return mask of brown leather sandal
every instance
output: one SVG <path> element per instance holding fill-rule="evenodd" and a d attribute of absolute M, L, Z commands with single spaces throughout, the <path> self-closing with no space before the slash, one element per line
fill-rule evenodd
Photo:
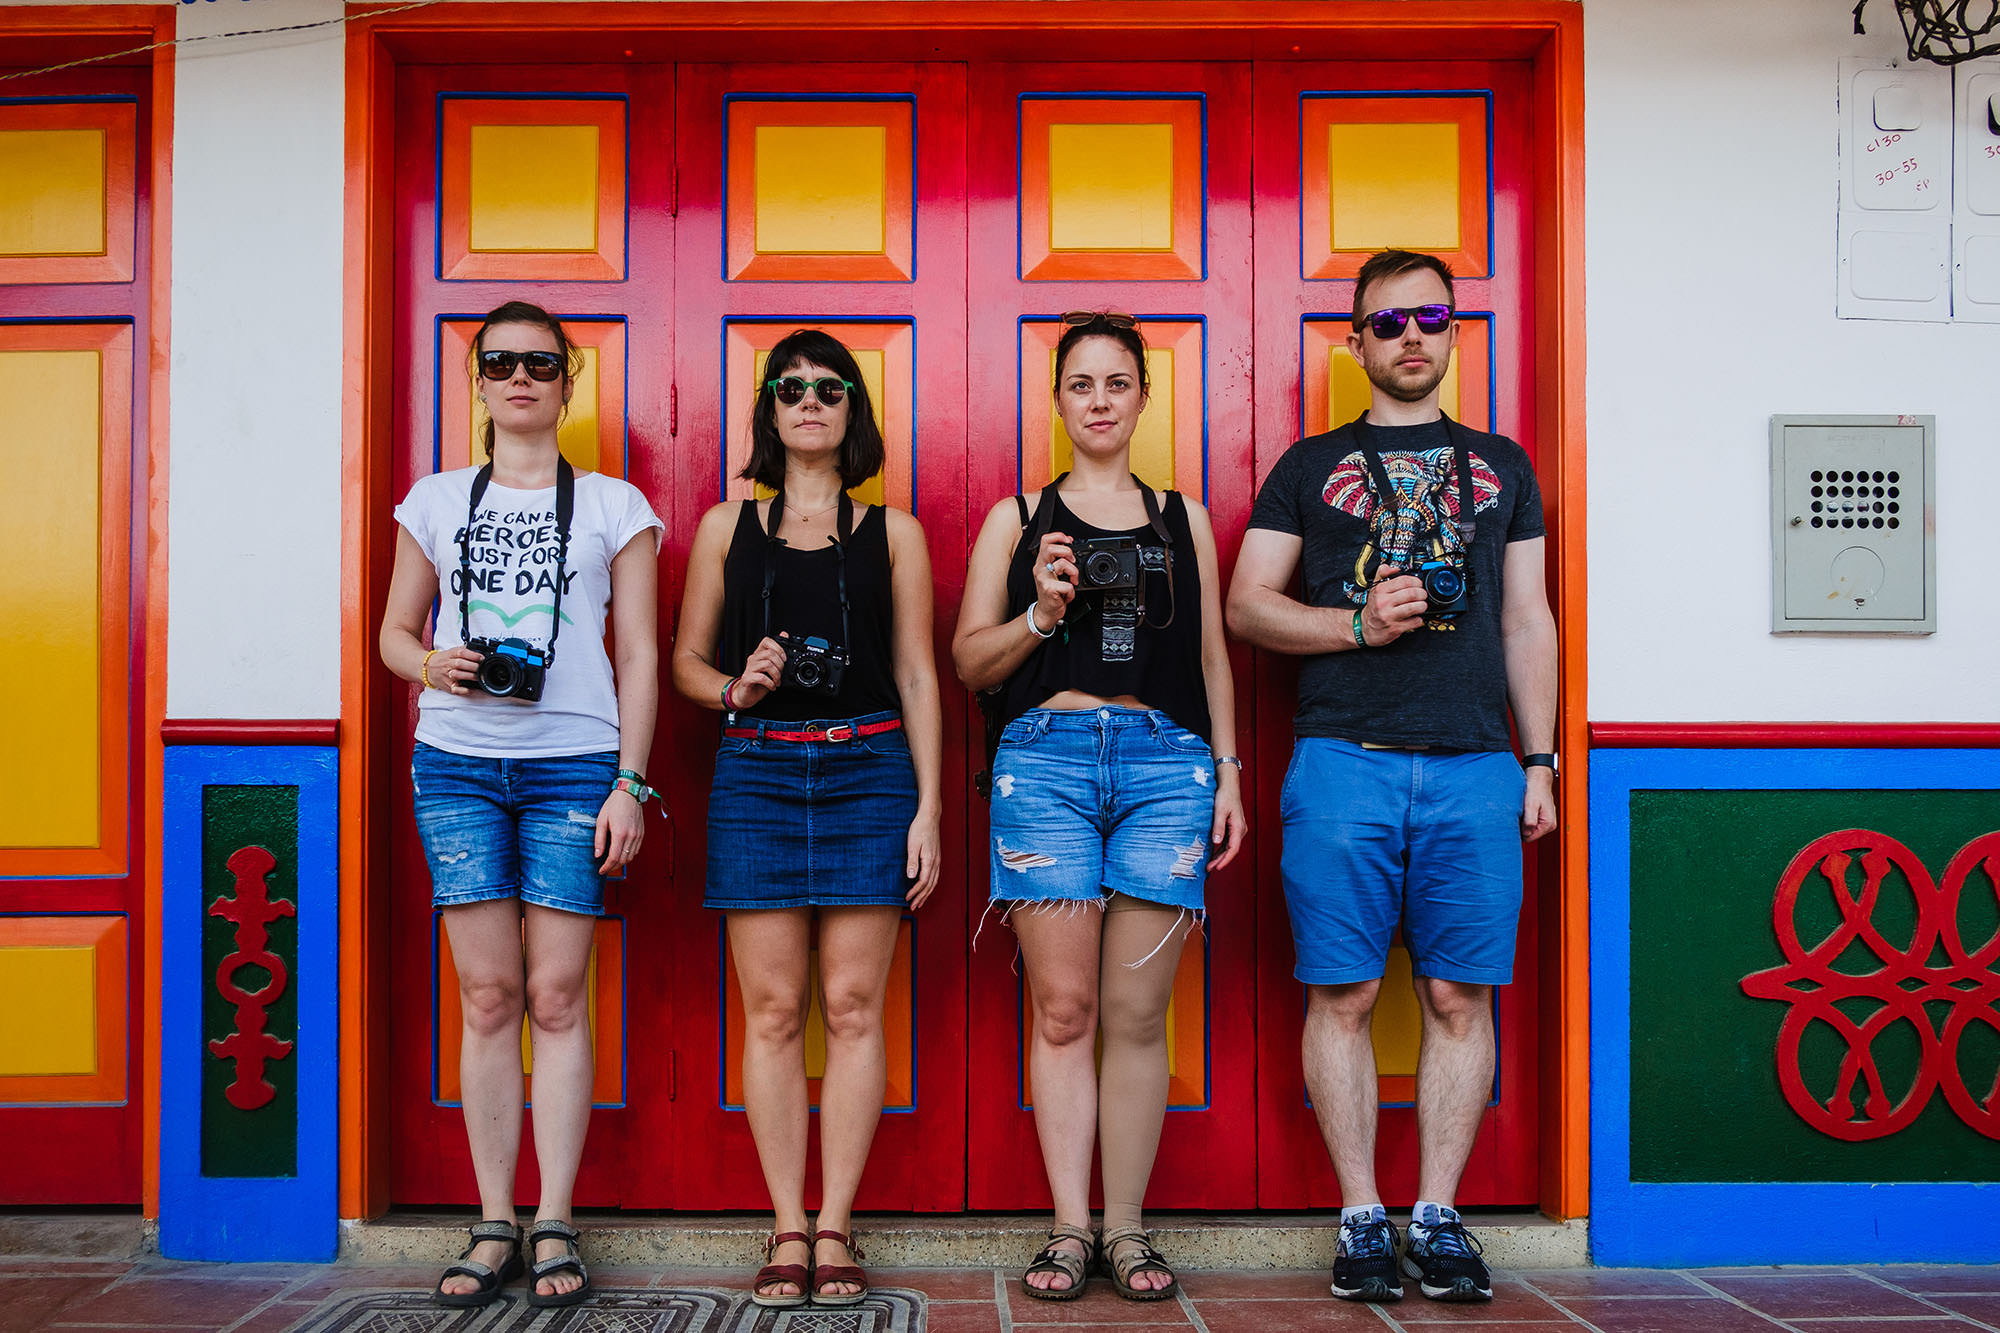
<path fill-rule="evenodd" d="M 824 1239 L 840 1243 L 856 1261 L 865 1261 L 866 1255 L 851 1234 L 828 1230 L 815 1230 L 812 1239 L 815 1255 L 812 1283 L 812 1303 L 817 1306 L 839 1307 L 859 1304 L 868 1295 L 868 1280 L 864 1271 L 857 1265 L 820 1265 L 816 1257 L 816 1245 Z M 827 1293 L 823 1287 L 833 1283 L 855 1284 L 859 1289 L 850 1293 Z"/>
<path fill-rule="evenodd" d="M 764 1248 L 766 1263 L 754 1277 L 750 1299 L 755 1305 L 772 1308 L 793 1308 L 804 1306 L 808 1302 L 812 1276 L 812 1264 L 779 1264 L 768 1262 L 780 1245 L 793 1242 L 805 1243 L 811 1252 L 812 1239 L 805 1232 L 791 1231 L 769 1235 Z M 765 1289 L 782 1283 L 791 1283 L 799 1289 L 794 1293 L 774 1293 Z"/>
<path fill-rule="evenodd" d="M 1177 1277 L 1162 1255 L 1152 1246 L 1150 1232 L 1136 1227 L 1127 1227 L 1104 1233 L 1100 1243 L 1100 1255 L 1104 1270 L 1111 1278 L 1117 1294 L 1126 1300 L 1148 1302 L 1173 1298 L 1179 1291 Z M 1140 1288 L 1130 1285 L 1130 1277 L 1139 1272 L 1163 1274 L 1170 1280 L 1162 1288 Z"/>
<path fill-rule="evenodd" d="M 1089 1262 L 1095 1250 L 1095 1236 L 1089 1229 L 1059 1223 L 1048 1232 L 1049 1242 L 1036 1254 L 1020 1280 L 1023 1291 L 1031 1298 L 1049 1301 L 1068 1301 L 1080 1298 L 1084 1292 Z M 1067 1277 L 1070 1285 L 1065 1288 L 1039 1288 L 1029 1283 L 1027 1278 L 1038 1273 L 1060 1274 Z M 1076 1240 L 1084 1246 L 1084 1253 L 1078 1254 L 1056 1247 L 1063 1240 Z"/>

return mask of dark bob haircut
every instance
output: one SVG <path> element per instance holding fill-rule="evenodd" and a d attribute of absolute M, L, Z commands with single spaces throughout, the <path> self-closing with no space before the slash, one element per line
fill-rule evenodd
<path fill-rule="evenodd" d="M 818 329 L 797 329 L 784 338 L 769 352 L 752 413 L 750 460 L 738 475 L 774 491 L 783 487 L 786 465 L 785 449 L 776 424 L 776 400 L 768 383 L 810 365 L 821 367 L 854 385 L 845 398 L 849 405 L 848 424 L 841 444 L 837 467 L 843 488 L 853 488 L 881 471 L 885 457 L 885 447 L 866 384 L 851 352 L 838 340 Z"/>
<path fill-rule="evenodd" d="M 1367 290 L 1375 283 L 1413 271 L 1426 270 L 1433 272 L 1442 280 L 1447 292 L 1447 302 L 1455 308 L 1455 289 L 1451 273 L 1443 261 L 1431 254 L 1406 250 L 1390 249 L 1375 254 L 1364 263 L 1357 277 L 1350 323 L 1358 327 L 1370 311 L 1365 302 Z"/>
<path fill-rule="evenodd" d="M 1052 391 L 1059 393 L 1067 358 L 1078 344 L 1088 338 L 1099 337 L 1108 338 L 1120 344 L 1134 357 L 1138 370 L 1138 379 L 1142 394 L 1150 394 L 1150 378 L 1146 355 L 1146 343 L 1135 322 L 1122 315 L 1115 323 L 1106 312 L 1098 312 L 1086 321 L 1067 324 L 1057 344 Z"/>
<path fill-rule="evenodd" d="M 520 324 L 543 328 L 551 334 L 564 364 L 563 380 L 566 384 L 576 378 L 584 368 L 585 360 L 582 350 L 572 342 L 560 321 L 539 305 L 517 300 L 507 302 L 493 309 L 486 315 L 473 339 L 468 358 L 469 369 L 475 386 L 480 382 L 479 363 L 487 333 L 496 326 L 504 324 Z M 480 424 L 480 439 L 486 456 L 491 459 L 494 445 L 494 426 L 490 416 Z"/>

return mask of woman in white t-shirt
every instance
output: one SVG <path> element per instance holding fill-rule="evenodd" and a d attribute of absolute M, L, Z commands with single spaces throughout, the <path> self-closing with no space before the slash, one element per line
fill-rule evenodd
<path fill-rule="evenodd" d="M 457 970 L 463 1021 L 460 1067 L 463 1106 L 483 1217 L 433 1293 L 441 1305 L 486 1305 L 524 1267 L 513 1202 L 523 1103 L 520 1027 L 525 1011 L 534 1047 L 534 1133 L 542 1196 L 529 1234 L 530 1306 L 574 1305 L 590 1290 L 571 1220 L 571 1197 L 591 1109 L 593 1064 L 586 981 L 605 875 L 616 874 L 636 856 L 644 837 L 642 802 L 652 794 L 640 772 L 651 747 L 657 711 L 656 567 L 663 525 L 639 491 L 620 479 L 574 471 L 558 452 L 557 429 L 583 360 L 558 321 L 536 305 L 511 301 L 489 313 L 473 341 L 475 384 L 488 419 L 482 430 L 489 464 L 420 478 L 394 513 L 401 530 L 379 645 L 386 666 L 421 689 L 413 764 L 414 811 Z M 616 668 L 605 650 L 607 610 L 615 633 Z M 423 641 L 436 604 L 432 646 Z"/>

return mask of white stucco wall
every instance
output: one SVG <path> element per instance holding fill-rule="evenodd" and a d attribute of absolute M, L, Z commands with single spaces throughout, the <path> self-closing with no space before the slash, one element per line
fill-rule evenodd
<path fill-rule="evenodd" d="M 2000 561 L 2000 530 L 1989 509 L 2000 480 L 1996 432 L 2000 326 L 1835 319 L 1838 61 L 1905 55 L 1891 0 L 1871 0 L 1866 38 L 1851 35 L 1850 5 L 1812 0 L 1586 0 L 1587 248 L 1590 539 L 1589 710 L 1592 720 L 2000 721 L 1993 570 Z M 1937 421 L 1938 633 L 1928 638 L 1770 635 L 1769 416 L 1797 413 L 1935 414 Z"/>
<path fill-rule="evenodd" d="M 340 473 L 342 360 L 343 36 L 338 26 L 313 31 L 183 46 L 176 61 L 172 243 L 171 489 L 167 713 L 170 717 L 331 718 L 339 714 Z M 263 0 L 257 5 L 203 3 L 176 7 L 180 35 L 312 22 L 341 15 L 338 0 Z"/>

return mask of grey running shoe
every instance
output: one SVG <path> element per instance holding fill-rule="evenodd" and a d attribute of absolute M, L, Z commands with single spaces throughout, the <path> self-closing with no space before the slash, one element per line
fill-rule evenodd
<path fill-rule="evenodd" d="M 1402 1299 L 1403 1291 L 1397 1267 L 1398 1230 L 1379 1209 L 1373 1216 L 1345 1223 L 1340 1227 L 1330 1292 L 1337 1298 L 1353 1301 L 1392 1302 Z"/>
<path fill-rule="evenodd" d="M 1424 1297 L 1447 1302 L 1480 1302 L 1492 1300 L 1491 1277 L 1479 1254 L 1484 1249 L 1455 1215 L 1428 1226 L 1413 1222 L 1408 1231 L 1402 1266 L 1404 1272 L 1417 1280 Z"/>

